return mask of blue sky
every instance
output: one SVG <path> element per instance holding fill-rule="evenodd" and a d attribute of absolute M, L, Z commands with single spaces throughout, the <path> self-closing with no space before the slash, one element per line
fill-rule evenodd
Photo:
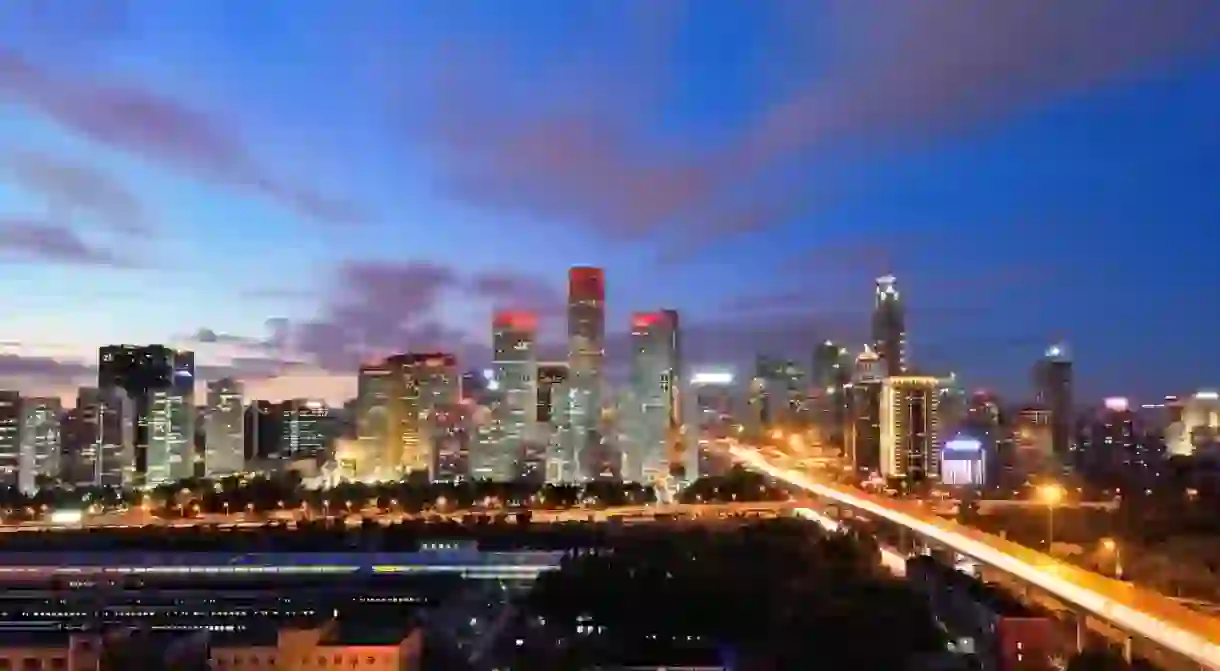
<path fill-rule="evenodd" d="M 873 276 L 893 271 L 905 289 L 915 363 L 933 371 L 956 370 L 972 386 L 996 387 L 1018 399 L 1028 393 L 1028 367 L 1049 341 L 1071 343 L 1084 394 L 1149 396 L 1220 384 L 1220 355 L 1205 345 L 1220 334 L 1220 313 L 1210 309 L 1220 208 L 1220 4 L 1207 0 L 958 3 L 947 0 L 462 1 L 194 0 L 83 4 L 15 0 L 0 7 L 0 283 L 7 288 L 0 381 L 35 393 L 62 393 L 89 379 L 97 345 L 113 342 L 170 342 L 198 349 L 208 377 L 235 372 L 249 380 L 253 396 L 319 395 L 338 400 L 351 392 L 354 362 L 383 351 L 444 347 L 481 363 L 495 306 L 534 308 L 556 320 L 568 265 L 597 264 L 607 269 L 612 336 L 621 341 L 631 311 L 673 306 L 682 312 L 694 364 L 743 364 L 754 351 L 809 359 L 814 342 L 826 337 L 863 340 Z"/>

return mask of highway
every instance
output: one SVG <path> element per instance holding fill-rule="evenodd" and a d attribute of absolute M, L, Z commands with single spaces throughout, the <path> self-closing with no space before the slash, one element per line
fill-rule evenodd
<path fill-rule="evenodd" d="M 66 532 L 87 529 L 113 529 L 219 527 L 256 528 L 276 521 L 291 526 L 311 518 L 296 510 L 285 510 L 262 515 L 248 515 L 237 513 L 228 515 L 214 514 L 182 519 L 163 519 L 140 513 L 104 514 L 85 517 L 79 522 L 25 522 L 17 524 L 0 525 L 0 533 L 37 532 Z M 629 523 L 638 519 L 670 515 L 686 517 L 701 517 L 744 514 L 775 515 L 790 509 L 797 504 L 789 502 L 742 502 L 719 504 L 658 504 L 595 508 L 577 508 L 556 510 L 536 509 L 529 510 L 532 523 L 606 522 L 616 518 Z M 402 522 L 439 521 L 459 521 L 471 515 L 515 515 L 518 511 L 509 509 L 480 511 L 468 510 L 443 513 L 408 514 L 370 508 L 349 514 L 331 516 L 325 519 L 342 520 L 350 524 L 361 524 L 367 518 L 384 525 Z"/>
<path fill-rule="evenodd" d="M 1144 638 L 1210 669 L 1220 669 L 1220 620 L 1196 612 L 1152 591 L 1090 572 L 1010 541 L 943 519 L 910 502 L 874 496 L 853 488 L 817 481 L 800 472 L 774 465 L 754 450 L 732 445 L 728 451 L 743 465 L 821 497 L 887 520 L 1047 592 L 1063 602 L 1133 635 Z"/>

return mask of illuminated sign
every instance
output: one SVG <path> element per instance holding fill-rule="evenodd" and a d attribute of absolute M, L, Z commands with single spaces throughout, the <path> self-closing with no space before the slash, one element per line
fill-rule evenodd
<path fill-rule="evenodd" d="M 1202 400 L 1220 400 L 1220 393 L 1213 391 L 1199 391 L 1193 396 L 1197 399 Z"/>
<path fill-rule="evenodd" d="M 633 316 L 632 323 L 634 328 L 639 329 L 647 329 L 659 323 L 662 319 L 662 315 L 658 313 L 638 313 Z"/>
<path fill-rule="evenodd" d="M 1129 408 L 1129 400 L 1125 397 L 1109 397 L 1104 400 L 1104 407 L 1109 410 L 1116 412 L 1126 412 Z"/>
<path fill-rule="evenodd" d="M 481 372 L 485 380 L 490 381 L 494 380 L 495 375 L 494 370 L 490 369 L 485 369 Z"/>
<path fill-rule="evenodd" d="M 732 384 L 734 377 L 732 373 L 728 372 L 700 372 L 693 375 L 691 381 L 692 385 L 725 385 Z"/>
<path fill-rule="evenodd" d="M 944 452 L 979 453 L 982 449 L 982 445 L 980 441 L 972 438 L 963 437 L 959 437 L 945 443 Z"/>

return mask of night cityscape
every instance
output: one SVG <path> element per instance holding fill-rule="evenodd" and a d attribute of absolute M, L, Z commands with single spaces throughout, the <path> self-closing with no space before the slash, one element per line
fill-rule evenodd
<path fill-rule="evenodd" d="M 710 0 L 412 3 L 391 0 L 179 3 L 0 2 L 0 285 L 7 287 L 0 344 L 0 671 L 685 670 L 1220 670 L 1220 357 L 1207 346 L 1220 324 L 1211 304 L 1220 166 L 1220 3 L 1208 0 L 953 3 L 949 0 Z"/>

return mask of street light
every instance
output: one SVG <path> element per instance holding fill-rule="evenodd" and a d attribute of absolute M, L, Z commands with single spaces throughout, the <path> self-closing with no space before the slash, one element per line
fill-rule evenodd
<path fill-rule="evenodd" d="M 1100 544 L 1101 548 L 1104 552 L 1113 556 L 1115 565 L 1114 572 L 1115 577 L 1120 580 L 1123 578 L 1123 570 L 1121 552 L 1121 547 L 1115 539 L 1109 537 L 1101 539 Z"/>
<path fill-rule="evenodd" d="M 1065 490 L 1060 484 L 1047 484 L 1039 487 L 1037 491 L 1039 498 L 1047 504 L 1048 516 L 1047 543 L 1047 550 L 1049 554 L 1053 546 L 1054 528 L 1054 511 L 1056 506 L 1061 503 L 1065 495 Z"/>

